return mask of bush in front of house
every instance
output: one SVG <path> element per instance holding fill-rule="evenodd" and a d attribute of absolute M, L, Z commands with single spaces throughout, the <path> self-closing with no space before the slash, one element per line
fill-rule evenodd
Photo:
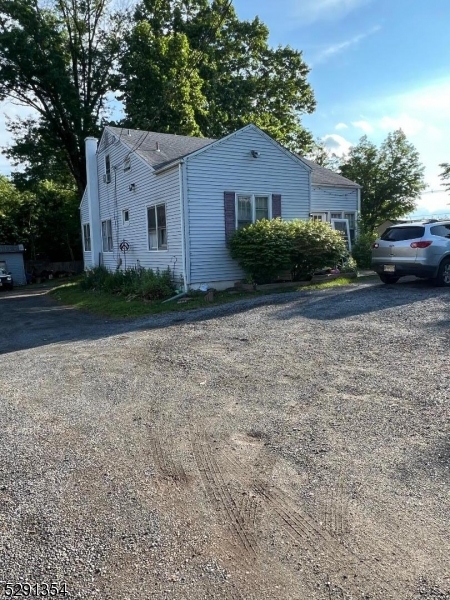
<path fill-rule="evenodd" d="M 366 269 L 371 269 L 371 250 L 373 244 L 377 238 L 377 234 L 369 231 L 370 232 L 362 232 L 354 243 L 352 249 L 352 255 L 356 262 L 359 268 Z"/>
<path fill-rule="evenodd" d="M 314 272 L 323 268 L 336 266 L 348 253 L 346 246 L 341 234 L 331 228 L 329 224 L 316 221 L 283 221 L 279 219 L 272 220 L 262 220 L 236 231 L 230 241 L 230 248 L 231 256 L 237 261 L 248 277 L 257 283 L 267 283 L 275 280 L 280 273 L 287 270 L 291 272 L 295 280 L 311 278 Z"/>
<path fill-rule="evenodd" d="M 103 266 L 100 266 L 86 272 L 80 283 L 81 289 L 99 291 L 114 295 L 131 296 L 148 300 L 160 300 L 168 298 L 174 294 L 175 290 L 175 285 L 173 281 L 172 273 L 169 268 L 163 271 L 148 269 L 138 269 L 130 268 L 122 271 L 118 270 L 114 272 L 110 271 Z"/>
<path fill-rule="evenodd" d="M 249 279 L 257 283 L 266 283 L 272 281 L 280 272 L 291 268 L 291 254 L 293 246 L 292 235 L 292 229 L 290 223 L 279 219 L 268 220 L 264 219 L 236 231 L 230 240 L 229 246 L 231 255 L 239 264 Z"/>
<path fill-rule="evenodd" d="M 341 233 L 331 228 L 328 223 L 313 220 L 305 221 L 297 220 L 289 224 L 292 229 L 293 247 L 291 255 L 292 265 L 291 271 L 295 280 L 310 279 L 316 270 L 317 271 L 327 267 L 332 267 L 338 264 L 348 253 L 346 245 Z"/>

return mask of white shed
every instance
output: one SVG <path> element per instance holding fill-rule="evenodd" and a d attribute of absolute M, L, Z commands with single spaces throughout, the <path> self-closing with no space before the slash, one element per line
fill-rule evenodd
<path fill-rule="evenodd" d="M 24 247 L 21 243 L 20 245 L 0 245 L 0 267 L 3 267 L 12 274 L 13 280 L 15 285 L 26 285 L 26 278 L 23 255 L 24 251 Z"/>

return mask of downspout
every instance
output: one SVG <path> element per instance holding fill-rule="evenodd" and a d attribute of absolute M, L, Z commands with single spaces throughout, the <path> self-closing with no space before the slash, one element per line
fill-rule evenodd
<path fill-rule="evenodd" d="M 183 215 L 184 219 L 184 230 L 185 252 L 185 262 L 186 284 L 186 289 L 189 289 L 191 282 L 191 266 L 190 243 L 189 217 L 188 198 L 187 166 L 187 161 L 183 161 L 182 166 L 182 199 L 184 211 Z"/>
<path fill-rule="evenodd" d="M 312 169 L 310 169 L 309 172 L 309 201 L 308 220 L 312 219 L 311 218 L 312 206 Z"/>
<path fill-rule="evenodd" d="M 182 247 L 182 263 L 183 281 L 183 285 L 184 293 L 186 293 L 188 289 L 187 281 L 186 266 L 186 245 L 185 226 L 184 203 L 183 185 L 182 168 L 182 164 L 180 161 L 179 166 L 179 180 L 180 202 L 181 227 Z"/>

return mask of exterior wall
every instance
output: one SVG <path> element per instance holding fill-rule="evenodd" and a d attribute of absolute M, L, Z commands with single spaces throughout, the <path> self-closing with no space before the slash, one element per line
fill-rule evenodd
<path fill-rule="evenodd" d="M 102 262 L 108 269 L 115 270 L 119 263 L 121 269 L 138 266 L 163 270 L 169 267 L 174 270 L 178 282 L 182 274 L 182 246 L 179 177 L 178 166 L 159 175 L 155 175 L 151 167 L 135 154 L 131 154 L 131 170 L 124 172 L 123 167 L 125 158 L 129 155 L 129 149 L 110 135 L 108 144 L 103 140 L 97 154 L 100 213 L 100 222 L 111 218 L 113 239 L 113 252 L 102 253 Z M 167 250 L 148 251 L 147 206 L 166 203 Z M 111 161 L 111 183 L 102 181 L 105 170 L 105 156 L 109 153 Z M 122 240 L 126 240 L 131 246 L 125 257 L 119 246 Z M 123 212 L 126 208 L 129 212 L 129 224 L 123 225 Z M 134 190 L 130 190 L 130 184 L 134 184 Z M 82 216 L 85 207 L 82 203 Z"/>
<path fill-rule="evenodd" d="M 190 256 L 187 267 L 188 279 L 193 286 L 205 282 L 218 288 L 222 286 L 213 282 L 233 282 L 243 277 L 243 273 L 235 261 L 231 259 L 225 241 L 224 192 L 281 194 L 281 208 L 282 218 L 286 220 L 309 218 L 310 204 L 309 169 L 292 158 L 257 129 L 249 128 L 234 135 L 213 147 L 186 159 L 187 208 Z M 251 149 L 260 152 L 260 157 L 255 159 L 251 155 Z"/>
<path fill-rule="evenodd" d="M 311 193 L 311 212 L 356 212 L 358 209 L 358 190 L 354 188 L 338 188 L 313 185 Z"/>
<path fill-rule="evenodd" d="M 0 253 L 0 263 L 5 262 L 8 271 L 12 274 L 14 285 L 26 285 L 26 280 L 24 264 L 23 255 L 21 252 L 16 252 L 12 253 L 6 252 L 8 253 Z"/>
<path fill-rule="evenodd" d="M 89 223 L 89 209 L 87 199 L 87 190 L 85 190 L 80 207 L 80 220 L 82 232 L 83 256 L 84 267 L 89 268 L 92 264 L 92 256 L 91 252 L 84 252 L 83 225 Z"/>

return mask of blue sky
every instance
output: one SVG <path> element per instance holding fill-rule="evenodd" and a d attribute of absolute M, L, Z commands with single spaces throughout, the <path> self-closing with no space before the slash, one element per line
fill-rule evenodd
<path fill-rule="evenodd" d="M 378 145 L 394 129 L 402 127 L 410 141 L 416 146 L 426 167 L 426 178 L 430 190 L 441 190 L 438 163 L 450 160 L 450 47 L 448 30 L 450 22 L 450 0 L 430 0 L 420 2 L 412 0 L 275 0 L 233 0 L 240 19 L 252 19 L 257 14 L 270 30 L 270 40 L 273 45 L 286 44 L 303 51 L 305 60 L 311 68 L 309 79 L 316 96 L 317 108 L 314 114 L 303 118 L 304 125 L 317 137 L 323 138 L 328 147 L 341 155 L 365 133 Z M 417 215 L 450 213 L 450 196 L 443 191 L 424 194 L 418 204 Z M 0 109 L 0 146 L 8 142 L 4 128 L 4 115 L 29 114 L 26 110 L 5 102 Z M 4 157 L 0 157 L 0 172 L 7 173 L 11 169 Z"/>
<path fill-rule="evenodd" d="M 450 0 L 429 0 L 422 2 L 407 0 L 276 0 L 234 0 L 234 5 L 241 18 L 251 18 L 257 14 L 268 26 L 271 33 L 270 40 L 273 45 L 286 44 L 303 51 L 305 61 L 311 68 L 309 79 L 316 96 L 317 108 L 314 114 L 303 119 L 303 123 L 316 136 L 324 139 L 328 147 L 339 154 L 345 153 L 365 133 L 378 145 L 389 132 L 401 127 L 420 153 L 422 161 L 426 167 L 426 179 L 430 190 L 442 189 L 439 178 L 439 163 L 450 160 L 450 44 L 449 40 Z M 416 215 L 450 212 L 450 194 L 440 193 L 424 193 L 418 204 Z"/>

